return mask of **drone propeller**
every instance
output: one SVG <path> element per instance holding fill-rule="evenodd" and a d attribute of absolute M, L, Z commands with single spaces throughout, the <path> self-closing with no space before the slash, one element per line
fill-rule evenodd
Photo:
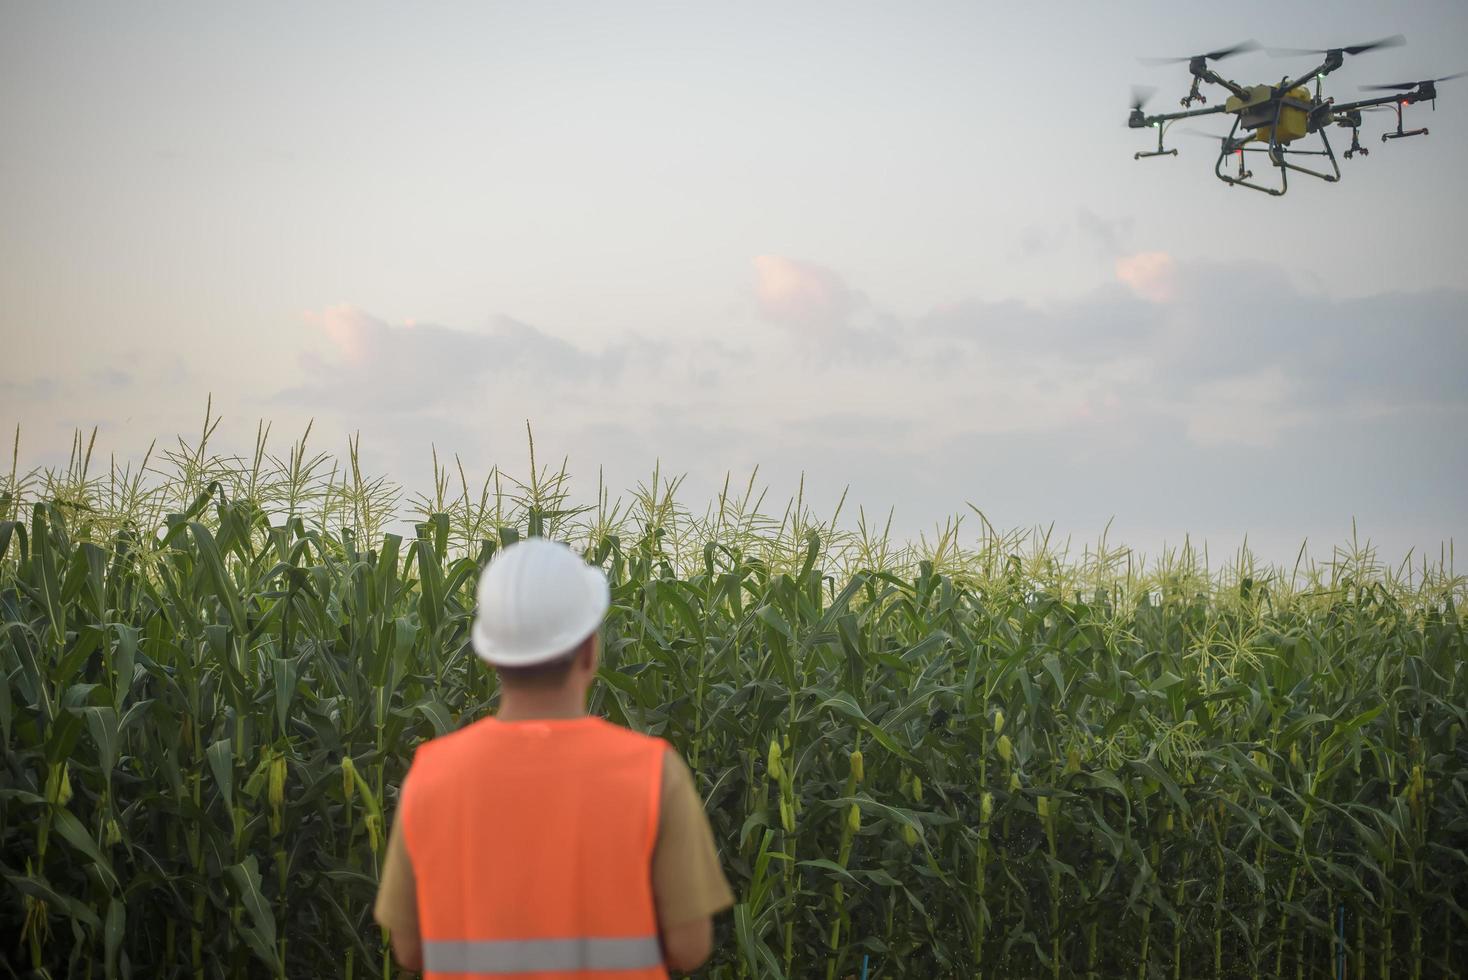
<path fill-rule="evenodd" d="M 1356 55 L 1380 48 L 1400 46 L 1406 43 L 1405 37 L 1401 35 L 1394 35 L 1366 43 L 1330 49 L 1294 49 L 1272 48 L 1267 49 L 1267 53 L 1272 57 L 1318 55 L 1328 55 L 1335 51 L 1348 55 Z"/>
<path fill-rule="evenodd" d="M 1156 92 L 1156 88 L 1148 86 L 1132 86 L 1132 100 L 1129 107 L 1135 112 L 1140 111 Z"/>
<path fill-rule="evenodd" d="M 1202 138 L 1206 138 L 1213 141 L 1222 142 L 1228 139 L 1227 134 L 1210 133 L 1196 128 L 1188 127 L 1177 129 L 1177 133 L 1194 137 Z"/>
<path fill-rule="evenodd" d="M 1223 59 L 1241 53 L 1258 49 L 1260 46 L 1256 41 L 1248 40 L 1231 47 L 1188 57 L 1174 58 L 1142 58 L 1138 59 L 1143 65 L 1156 66 L 1191 62 L 1200 59 L 1213 61 Z"/>
<path fill-rule="evenodd" d="M 1252 138 L 1247 134 L 1242 137 L 1232 137 L 1227 134 L 1212 133 L 1190 127 L 1177 129 L 1178 134 L 1210 140 L 1229 152 L 1239 152 Z"/>
<path fill-rule="evenodd" d="M 1433 84 L 1454 79 L 1468 75 L 1468 72 L 1460 72 L 1447 76 L 1414 82 L 1359 86 L 1362 91 L 1408 91 L 1423 85 Z"/>

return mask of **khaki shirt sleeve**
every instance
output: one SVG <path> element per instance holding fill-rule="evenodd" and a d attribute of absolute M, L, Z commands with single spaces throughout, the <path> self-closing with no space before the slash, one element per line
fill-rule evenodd
<path fill-rule="evenodd" d="M 720 864 L 711 828 L 688 767 L 675 751 L 670 750 L 665 755 L 658 830 L 652 865 L 653 891 L 660 927 L 666 928 L 679 925 L 723 911 L 734 904 L 734 897 Z"/>
<path fill-rule="evenodd" d="M 403 836 L 400 810 L 393 821 L 374 907 L 374 917 L 379 925 L 389 930 L 394 940 L 416 942 L 419 937 L 419 929 L 415 879 L 408 850 Z"/>

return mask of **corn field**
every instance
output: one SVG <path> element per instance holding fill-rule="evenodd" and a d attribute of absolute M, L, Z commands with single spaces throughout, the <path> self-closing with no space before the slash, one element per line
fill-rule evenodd
<path fill-rule="evenodd" d="M 909 545 L 892 540 L 881 522 L 816 516 L 799 496 L 775 518 L 751 480 L 691 513 L 659 473 L 619 501 L 601 487 L 590 506 L 573 506 L 566 470 L 531 464 L 523 481 L 497 470 L 473 485 L 459 464 L 438 466 L 432 492 L 410 500 L 388 480 L 364 477 L 354 441 L 344 461 L 306 449 L 309 433 L 277 457 L 262 425 L 253 454 L 213 454 L 213 417 L 198 435 L 131 467 L 94 464 L 91 444 L 79 436 L 68 467 L 0 476 L 0 714 L 7 754 L 0 779 L 0 972 L 12 977 L 384 977 L 394 968 L 370 913 L 387 830 L 414 746 L 494 710 L 497 689 L 467 645 L 477 572 L 499 546 L 529 534 L 566 539 L 607 571 L 614 592 L 592 712 L 671 740 L 693 767 L 738 904 L 719 920 L 707 977 L 1442 977 L 1468 974 L 1468 649 L 1461 617 L 1466 588 L 1449 561 L 1385 568 L 1367 547 L 1340 549 L 1334 561 L 1281 571 L 1240 556 L 1216 569 L 1188 547 L 1143 564 L 1105 541 L 1073 555 L 1040 532 L 1000 534 L 976 511 Z"/>

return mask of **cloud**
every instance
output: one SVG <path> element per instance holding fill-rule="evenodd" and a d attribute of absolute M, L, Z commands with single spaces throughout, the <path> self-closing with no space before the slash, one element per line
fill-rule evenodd
<path fill-rule="evenodd" d="M 964 419 L 974 432 L 1073 432 L 1077 459 L 1099 440 L 1114 446 L 1155 425 L 1194 446 L 1254 449 L 1284 445 L 1298 433 L 1404 414 L 1425 418 L 1468 408 L 1468 292 L 1446 290 L 1341 301 L 1297 288 L 1274 266 L 1248 263 L 1185 262 L 1156 251 L 1127 254 L 1116 259 L 1117 281 L 1074 300 L 1045 306 L 977 299 L 946 305 L 898 326 L 882 368 L 891 389 L 905 389 L 911 402 L 969 407 Z M 947 432 L 953 423 L 945 418 L 935 424 Z"/>
<path fill-rule="evenodd" d="M 1278 489 L 1338 482 L 1331 527 L 1348 525 L 1350 513 L 1398 513 L 1465 514 L 1451 499 L 1468 453 L 1468 292 L 1389 294 L 1346 302 L 1300 290 L 1270 265 L 1187 261 L 1156 251 L 1119 256 L 1115 280 L 1074 299 L 1043 305 L 972 298 L 909 318 L 883 314 L 835 270 L 772 255 L 756 261 L 758 316 L 772 325 L 708 336 L 624 337 L 595 351 L 504 316 L 477 331 L 430 324 L 393 324 L 354 307 L 325 309 L 312 318 L 318 350 L 301 357 L 307 380 L 281 396 L 295 406 L 336 413 L 350 428 L 386 433 L 390 459 L 421 457 L 425 443 L 497 462 L 522 452 L 523 419 L 531 418 L 544 459 L 567 455 L 581 473 L 605 463 L 610 486 L 631 486 L 660 458 L 669 474 L 689 472 L 703 488 L 755 465 L 779 487 L 809 475 L 812 486 L 853 487 L 853 501 L 874 508 L 954 508 L 969 499 L 998 508 L 997 523 L 1045 518 L 1102 522 L 1125 505 L 1164 526 L 1207 531 L 1190 514 L 1242 528 L 1267 520 L 1323 535 L 1307 499 Z M 1387 470 L 1360 475 L 1362 459 L 1392 459 L 1398 471 L 1424 474 L 1397 502 Z M 1259 486 L 1287 501 L 1273 510 Z"/>
<path fill-rule="evenodd" d="M 1296 407 L 1290 379 L 1280 365 L 1272 365 L 1253 372 L 1199 385 L 1182 408 L 1188 439 L 1200 446 L 1238 445 L 1252 447 L 1271 447 L 1277 445 L 1284 431 L 1309 419 L 1309 415 Z"/>
<path fill-rule="evenodd" d="M 1150 298 L 1113 307 L 1113 325 L 1101 327 L 1101 309 L 1095 296 L 1076 308 L 1082 322 L 1098 328 L 1098 337 L 1108 337 L 1113 354 L 1129 350 L 1150 362 L 1155 391 L 1180 399 L 1206 385 L 1253 376 L 1265 368 L 1278 367 L 1289 382 L 1289 404 L 1318 411 L 1383 411 L 1464 403 L 1468 396 L 1468 293 L 1458 290 L 1384 294 L 1345 300 L 1296 288 L 1274 267 L 1251 263 L 1137 263 L 1133 272 L 1143 291 L 1155 290 Z M 1124 317 L 1145 309 L 1126 329 Z"/>
<path fill-rule="evenodd" d="M 849 327 L 852 315 L 865 305 L 865 299 L 848 288 L 840 276 L 831 270 L 815 264 L 775 255 L 760 255 L 753 259 L 756 277 L 755 294 L 761 314 L 772 323 L 803 332 L 834 333 Z"/>
<path fill-rule="evenodd" d="M 524 323 L 505 317 L 496 317 L 486 330 L 474 331 L 417 323 L 394 326 L 348 304 L 306 315 L 306 321 L 317 328 L 328 342 L 326 355 L 308 350 L 299 360 L 307 381 L 280 394 L 284 401 L 381 412 L 423 410 L 475 394 L 485 386 L 521 378 L 543 388 L 574 383 L 617 370 L 619 352 L 600 358 Z"/>
<path fill-rule="evenodd" d="M 1077 300 L 1042 307 L 1010 300 L 1000 301 L 973 299 L 938 307 L 913 322 L 917 334 L 940 336 L 974 346 L 992 357 L 1030 357 L 1066 361 L 1078 358 L 1106 360 L 1136 353 L 1139 345 L 1157 334 L 1166 312 L 1117 286 L 1097 290 Z"/>
<path fill-rule="evenodd" d="M 323 331 L 346 362 L 360 366 L 366 361 L 369 349 L 386 334 L 389 328 L 386 323 L 368 316 L 357 308 L 343 304 L 325 309 L 319 313 L 309 312 L 305 315 L 306 321 L 315 325 Z"/>
<path fill-rule="evenodd" d="M 57 379 L 48 377 L 37 377 L 21 380 L 12 380 L 0 378 L 0 392 L 16 399 L 17 403 L 25 402 L 48 401 L 61 390 L 61 384 Z"/>
<path fill-rule="evenodd" d="M 792 350 L 754 332 L 735 332 L 716 345 L 701 339 L 627 337 L 594 352 L 504 316 L 478 331 L 428 324 L 394 325 L 352 306 L 332 307 L 310 317 L 325 347 L 300 358 L 308 380 L 279 396 L 291 404 L 360 415 L 527 417 L 579 432 L 594 418 L 628 429 L 666 432 L 676 416 L 681 444 L 700 442 L 690 431 L 748 433 L 738 447 L 789 445 L 794 453 L 823 444 L 903 443 L 910 452 L 934 452 L 963 434 L 1056 434 L 1076 463 L 1154 438 L 1160 466 L 1170 445 L 1257 451 L 1281 447 L 1305 433 L 1375 419 L 1468 410 L 1468 294 L 1455 291 L 1385 296 L 1347 302 L 1300 291 L 1271 266 L 1180 261 L 1164 252 L 1142 251 L 1116 259 L 1117 281 L 1075 299 L 1046 306 L 972 298 L 908 319 L 882 314 L 833 269 L 776 255 L 755 259 L 759 315 L 813 343 Z"/>
<path fill-rule="evenodd" d="M 1115 261 L 1115 270 L 1117 278 L 1139 296 L 1151 302 L 1166 303 L 1176 296 L 1175 263 L 1171 256 L 1162 252 L 1141 252 L 1130 255 L 1119 256 Z"/>
<path fill-rule="evenodd" d="M 1040 257 L 1057 257 L 1066 252 L 1076 252 L 1074 246 L 1080 245 L 1092 254 L 1111 260 L 1126 253 L 1125 242 L 1131 238 L 1134 221 L 1129 218 L 1106 218 L 1085 208 L 1078 208 L 1071 221 L 1029 224 L 1020 229 L 1014 236 L 1009 255 L 1010 259 L 1032 259 Z"/>
<path fill-rule="evenodd" d="M 145 440 L 214 391 L 215 409 L 236 423 L 258 411 L 287 431 L 314 416 L 317 438 L 338 446 L 342 432 L 362 431 L 370 467 L 424 490 L 431 445 L 444 461 L 459 452 L 472 478 L 497 463 L 523 475 L 525 419 L 532 420 L 541 464 L 567 456 L 583 490 L 603 463 L 612 493 L 636 485 L 660 459 L 666 476 L 689 473 L 691 502 L 758 464 L 780 502 L 805 473 L 808 488 L 853 488 L 849 504 L 876 513 L 897 506 L 899 534 L 915 533 L 971 499 L 1000 527 L 1054 519 L 1063 526 L 1101 526 L 1113 513 L 1160 534 L 1258 529 L 1339 541 L 1354 516 L 1447 535 L 1468 528 L 1468 507 L 1460 499 L 1468 471 L 1468 291 L 1391 293 L 1346 301 L 1299 289 L 1269 264 L 1201 262 L 1141 251 L 1123 256 L 1115 280 L 1073 299 L 1038 305 L 973 297 L 908 318 L 885 314 L 833 269 L 773 257 L 755 266 L 764 290 L 746 320 L 711 331 L 577 343 L 508 316 L 472 328 L 413 321 L 393 322 L 351 305 L 326 308 L 307 317 L 293 361 L 299 377 L 258 396 L 235 365 L 177 386 L 163 380 L 169 361 L 138 364 L 95 352 L 69 382 L 0 380 L 0 404 L 26 404 L 25 431 L 63 444 L 71 426 L 99 418 L 132 418 Z"/>
<path fill-rule="evenodd" d="M 1123 242 L 1130 237 L 1134 221 L 1130 218 L 1117 218 L 1109 219 L 1098 215 L 1085 208 L 1080 208 L 1076 216 L 1077 226 L 1083 239 L 1091 241 L 1103 256 L 1118 256 L 1124 253 Z"/>

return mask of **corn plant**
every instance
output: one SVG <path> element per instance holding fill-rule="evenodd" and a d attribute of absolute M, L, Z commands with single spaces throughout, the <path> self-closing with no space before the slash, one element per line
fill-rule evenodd
<path fill-rule="evenodd" d="M 0 727 L 7 749 L 0 780 L 0 961 L 12 976 L 391 976 L 388 942 L 369 915 L 401 781 L 417 744 L 495 710 L 497 689 L 467 645 L 476 574 L 499 548 L 526 535 L 555 535 L 584 550 L 613 584 L 593 712 L 669 740 L 691 762 L 738 902 L 720 922 L 709 977 L 908 977 L 1422 977 L 1468 973 L 1468 660 L 1461 611 L 1466 592 L 1447 555 L 1438 564 L 1389 568 L 1356 542 L 1328 562 L 1273 570 L 1244 555 L 1218 570 L 1191 547 L 1145 562 L 1104 540 L 1074 559 L 1043 534 L 998 533 L 982 516 L 974 539 L 959 519 L 908 545 L 859 516 L 854 532 L 797 500 L 769 517 L 753 478 L 700 512 L 681 507 L 677 481 L 655 472 L 623 505 L 600 486 L 591 505 L 574 504 L 565 463 L 516 479 L 497 467 L 479 484 L 456 459 L 404 516 L 397 487 L 364 474 L 355 438 L 344 466 L 301 439 L 276 456 L 263 425 L 249 454 L 216 453 L 212 412 L 195 440 L 100 474 L 90 439 L 79 436 L 63 469 L 0 475 Z"/>

